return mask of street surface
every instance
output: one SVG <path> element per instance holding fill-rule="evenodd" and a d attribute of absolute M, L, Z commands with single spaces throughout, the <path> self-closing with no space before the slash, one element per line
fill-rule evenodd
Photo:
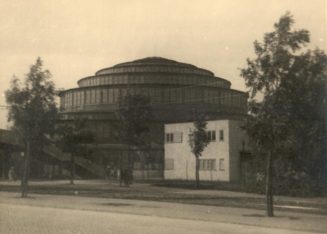
<path fill-rule="evenodd" d="M 57 233 L 72 234 L 113 233 L 118 234 L 123 233 L 158 234 L 163 233 L 167 234 L 182 233 L 194 234 L 199 233 L 227 233 L 249 233 L 253 234 L 260 233 L 285 233 L 289 234 L 302 233 L 326 233 L 327 228 L 325 215 L 299 214 L 292 212 L 276 212 L 276 218 L 266 218 L 264 212 L 252 209 L 220 207 L 181 204 L 162 202 L 142 201 L 123 199 L 115 199 L 72 196 L 48 195 L 30 194 L 29 198 L 25 199 L 20 198 L 18 193 L 0 192 L 0 234 L 34 234 Z"/>
<path fill-rule="evenodd" d="M 286 233 L 291 234 L 299 233 L 299 231 L 294 231 L 272 228 L 268 228 L 236 224 L 190 220 L 177 219 L 139 215 L 104 212 L 79 210 L 74 210 L 58 208 L 40 207 L 36 207 L 20 205 L 12 205 L 0 204 L 1 211 L 0 216 L 0 232 L 4 234 L 17 234 L 21 233 L 28 234 L 53 234 L 61 233 L 68 234 L 113 233 L 118 234 L 122 233 L 145 234 L 159 234 L 186 233 L 191 234 L 220 233 L 224 234 L 235 233 L 249 234 L 264 233 L 270 234 L 277 233 Z"/>
<path fill-rule="evenodd" d="M 260 210 L 264 210 L 266 205 L 265 195 L 235 191 L 230 191 L 227 189 L 200 189 L 158 186 L 159 183 L 155 181 L 151 182 L 137 182 L 129 187 L 120 187 L 118 181 L 112 180 L 76 180 L 74 185 L 69 184 L 66 180 L 49 180 L 45 181 L 30 181 L 30 193 L 61 195 L 71 195 L 77 193 L 79 195 L 91 197 L 114 198 L 128 199 L 150 201 L 159 201 L 163 202 L 213 206 L 247 208 Z M 274 204 L 277 211 L 288 211 L 317 214 L 323 214 L 327 215 L 327 197 L 296 197 L 274 196 Z M 0 191 L 16 192 L 20 191 L 20 181 L 0 181 Z"/>

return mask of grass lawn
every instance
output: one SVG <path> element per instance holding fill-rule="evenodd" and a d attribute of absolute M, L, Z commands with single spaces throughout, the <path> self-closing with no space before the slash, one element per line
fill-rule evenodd
<path fill-rule="evenodd" d="M 120 187 L 117 181 L 76 181 L 76 185 L 70 185 L 68 181 L 31 181 L 29 188 L 30 193 L 61 195 L 86 196 L 93 197 L 129 199 L 169 202 L 215 206 L 238 207 L 260 209 L 265 209 L 265 199 L 264 195 L 252 194 L 241 192 L 237 185 L 224 183 L 220 184 L 202 183 L 201 189 L 195 190 L 194 183 L 178 181 L 163 181 L 141 182 L 136 182 L 129 187 Z M 304 199 L 285 197 L 276 197 L 275 200 L 276 209 L 286 210 L 300 212 L 306 212 L 320 214 L 327 214 L 327 198 Z M 20 192 L 19 182 L 13 183 L 8 183 L 0 182 L 0 191 Z M 302 209 L 296 209 L 291 207 L 305 207 Z"/>

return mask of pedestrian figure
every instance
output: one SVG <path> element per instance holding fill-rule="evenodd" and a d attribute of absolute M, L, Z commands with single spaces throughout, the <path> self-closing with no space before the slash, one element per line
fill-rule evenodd
<path fill-rule="evenodd" d="M 8 172 L 8 179 L 11 181 L 16 181 L 16 177 L 15 172 L 13 167 L 10 167 L 9 171 Z"/>
<path fill-rule="evenodd" d="M 107 165 L 105 172 L 106 176 L 106 178 L 108 181 L 111 177 L 111 169 L 110 165 Z"/>
<path fill-rule="evenodd" d="M 122 186 L 123 182 L 126 186 L 126 171 L 127 170 L 123 169 L 118 170 L 120 171 L 119 175 L 120 181 L 120 186 Z"/>
<path fill-rule="evenodd" d="M 121 169 L 120 172 L 120 186 L 122 186 L 122 184 L 123 184 L 128 187 L 131 183 L 132 182 L 132 178 L 131 171 L 127 169 Z"/>

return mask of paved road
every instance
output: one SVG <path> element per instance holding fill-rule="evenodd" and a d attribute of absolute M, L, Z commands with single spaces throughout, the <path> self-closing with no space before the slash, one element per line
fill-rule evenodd
<path fill-rule="evenodd" d="M 97 197 L 116 198 L 151 201 L 162 201 L 189 204 L 195 204 L 202 205 L 253 208 L 259 210 L 264 210 L 265 206 L 265 199 L 264 195 L 253 194 L 249 193 L 228 191 L 203 189 L 199 190 L 189 189 L 154 186 L 154 182 L 150 183 L 134 183 L 130 188 L 120 187 L 118 181 L 96 180 L 76 180 L 75 185 L 71 185 L 65 180 L 51 180 L 49 181 L 30 181 L 31 188 L 30 192 L 42 194 L 47 193 L 57 195 L 70 195 L 76 192 L 84 196 Z M 327 214 L 327 197 L 315 198 L 299 198 L 279 196 L 274 196 L 276 210 L 302 212 L 316 214 Z M 20 192 L 20 181 L 0 181 L 0 190 L 15 192 Z"/>
<path fill-rule="evenodd" d="M 300 233 L 310 233 L 274 228 L 267 228 L 248 225 L 235 224 L 194 220 L 176 219 L 161 217 L 139 215 L 97 211 L 56 208 L 6 204 L 0 204 L 0 234 L 42 234 L 46 233 L 48 234 L 57 233 L 70 234 L 111 233 L 118 234 L 122 233 L 145 234 L 170 234 L 177 233 L 200 234 L 212 233 L 219 234 L 240 233 L 244 234 L 283 233 L 291 234 Z"/>

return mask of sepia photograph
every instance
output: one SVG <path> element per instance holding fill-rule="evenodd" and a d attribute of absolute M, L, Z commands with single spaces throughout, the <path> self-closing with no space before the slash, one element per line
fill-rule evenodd
<path fill-rule="evenodd" d="M 10 0 L 2 0 L 0 7 L 0 234 L 198 234 L 276 234 L 327 233 L 327 0 L 92 0 Z"/>

